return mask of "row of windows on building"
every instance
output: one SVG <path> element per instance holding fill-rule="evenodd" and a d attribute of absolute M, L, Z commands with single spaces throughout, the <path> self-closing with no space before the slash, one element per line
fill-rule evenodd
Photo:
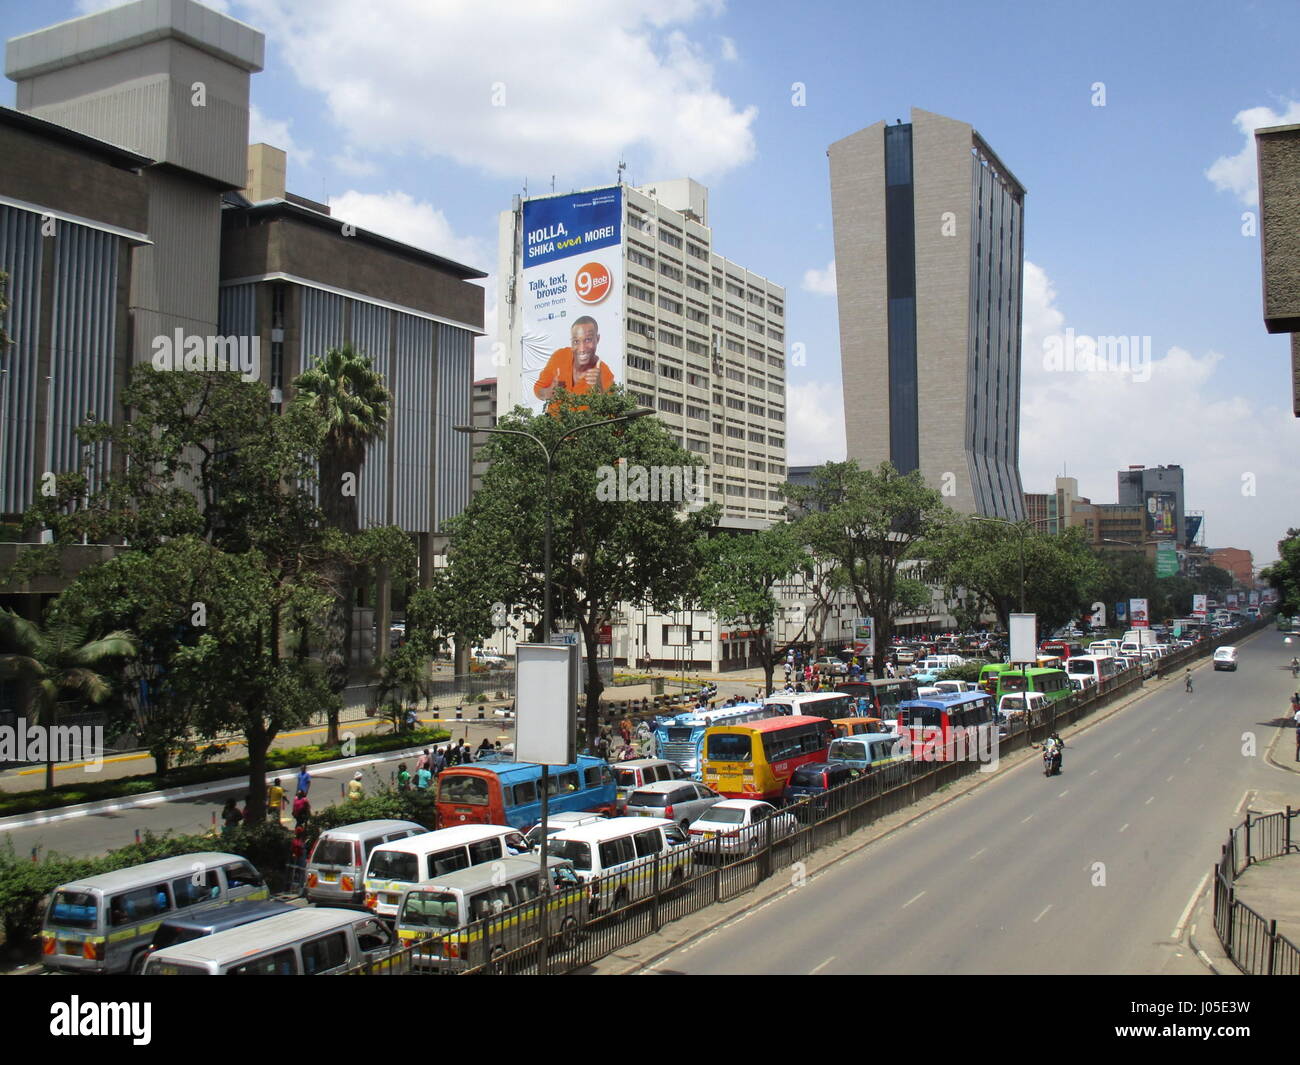
<path fill-rule="evenodd" d="M 725 294 L 743 305 L 748 305 L 760 313 L 765 312 L 780 319 L 784 317 L 783 302 L 771 298 L 758 289 L 745 287 L 729 278 L 724 280 L 724 275 L 717 270 L 713 271 L 711 289 L 707 280 L 694 273 L 688 265 L 673 259 L 660 252 L 657 258 L 652 250 L 629 240 L 626 252 L 628 261 L 649 271 L 657 273 L 679 283 L 686 283 L 695 291 Z M 707 255 L 702 247 L 697 254 L 691 251 L 695 258 L 705 259 Z"/>

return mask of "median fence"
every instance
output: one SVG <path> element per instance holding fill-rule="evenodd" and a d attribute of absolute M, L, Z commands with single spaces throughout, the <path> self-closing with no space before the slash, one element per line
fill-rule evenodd
<path fill-rule="evenodd" d="M 448 972 L 467 974 L 558 974 L 576 971 L 654 934 L 673 921 L 733 898 L 774 877 L 798 887 L 806 876 L 805 857 L 978 771 L 983 763 L 973 758 L 960 761 L 908 761 L 886 764 L 820 796 L 780 810 L 766 821 L 707 839 L 698 837 L 665 855 L 647 855 L 633 865 L 552 897 L 544 916 L 539 900 L 500 899 L 501 913 L 474 914 L 476 921 L 453 935 L 431 925 L 422 931 L 428 937 L 408 945 L 389 957 L 351 970 L 356 976 Z M 997 742 L 999 756 L 1021 749 L 1139 690 L 1144 679 L 1135 667 L 1099 688 L 1091 687 L 1052 704 L 1044 716 L 1015 722 Z M 1158 672 L 1166 675 L 1211 652 L 1218 643 L 1207 641 L 1161 660 Z M 627 857 L 601 855 L 603 864 Z"/>
<path fill-rule="evenodd" d="M 1243 972 L 1250 975 L 1300 975 L 1300 948 L 1278 933 L 1276 920 L 1267 919 L 1236 898 L 1235 882 L 1253 863 L 1294 853 L 1300 849 L 1293 832 L 1293 821 L 1300 813 L 1288 806 L 1285 811 L 1254 817 L 1248 814 L 1244 822 L 1232 829 L 1214 871 L 1214 918 L 1215 930 L 1226 952 Z"/>

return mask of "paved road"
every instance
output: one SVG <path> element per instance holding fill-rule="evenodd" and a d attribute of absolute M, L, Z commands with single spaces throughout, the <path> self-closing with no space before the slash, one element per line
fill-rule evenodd
<path fill-rule="evenodd" d="M 1181 920 L 1231 824 L 1239 821 L 1249 789 L 1288 786 L 1285 773 L 1262 758 L 1293 685 L 1285 665 L 1292 656 L 1272 630 L 1243 643 L 1239 671 L 1215 673 L 1208 664 L 1195 670 L 1196 692 L 1187 696 L 1178 682 L 1168 683 L 1068 742 L 1062 776 L 1046 779 L 1036 758 L 816 875 L 807 883 L 661 959 L 651 971 L 695 974 L 1204 973 L 1180 939 Z M 1290 756 L 1288 733 L 1278 749 Z"/>

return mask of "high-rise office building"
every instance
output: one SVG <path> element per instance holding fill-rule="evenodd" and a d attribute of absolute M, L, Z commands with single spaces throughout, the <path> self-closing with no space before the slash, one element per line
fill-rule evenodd
<path fill-rule="evenodd" d="M 653 408 L 679 444 L 705 461 L 703 499 L 722 505 L 724 525 L 758 528 L 779 518 L 784 503 L 779 490 L 786 476 L 785 289 L 715 252 L 708 217 L 708 189 L 691 179 L 679 179 L 638 187 L 627 185 L 516 201 L 513 209 L 502 213 L 499 233 L 500 275 L 498 413 L 522 403 L 540 409 L 539 386 L 543 390 L 577 332 L 589 331 L 599 363 L 645 407 Z"/>
<path fill-rule="evenodd" d="M 1142 507 L 1147 512 L 1142 533 L 1144 540 L 1173 540 L 1182 545 L 1188 542 L 1184 512 L 1184 471 L 1180 465 L 1149 467 L 1135 465 L 1117 473 L 1118 487 L 1117 501 L 1121 505 Z"/>
<path fill-rule="evenodd" d="M 1024 189 L 971 125 L 914 108 L 908 123 L 876 123 L 829 146 L 847 454 L 868 468 L 887 460 L 903 473 L 916 470 L 958 510 L 1011 519 L 1024 518 L 1024 496 L 1018 467 Z"/>

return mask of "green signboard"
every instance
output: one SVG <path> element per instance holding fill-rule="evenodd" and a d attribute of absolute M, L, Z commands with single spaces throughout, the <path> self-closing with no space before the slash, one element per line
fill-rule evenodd
<path fill-rule="evenodd" d="M 1157 548 L 1155 562 L 1155 572 L 1157 578 L 1175 576 L 1179 573 L 1179 566 L 1177 554 L 1174 542 L 1170 541 L 1160 542 Z"/>

